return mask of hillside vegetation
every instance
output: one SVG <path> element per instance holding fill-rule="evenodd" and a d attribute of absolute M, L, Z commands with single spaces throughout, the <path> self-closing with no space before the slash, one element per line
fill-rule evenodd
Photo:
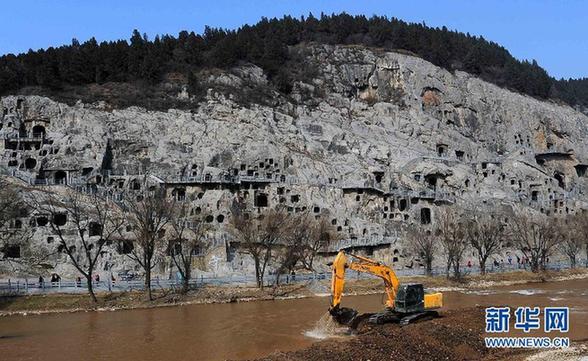
<path fill-rule="evenodd" d="M 206 27 L 202 35 L 182 30 L 177 37 L 168 35 L 158 36 L 151 40 L 135 29 L 129 41 L 121 40 L 98 43 L 94 38 L 82 43 L 74 39 L 71 44 L 15 55 L 10 54 L 0 57 L 0 94 L 20 92 L 28 88 L 49 95 L 59 95 L 81 85 L 121 83 L 141 84 L 142 97 L 158 98 L 159 94 L 150 90 L 170 73 L 178 73 L 189 86 L 192 94 L 201 94 L 203 89 L 198 75 L 203 69 L 218 68 L 229 68 L 241 62 L 250 62 L 263 68 L 277 89 L 287 95 L 290 91 L 293 83 L 301 74 L 293 69 L 301 68 L 300 60 L 293 57 L 288 47 L 307 42 L 326 44 L 352 44 L 383 48 L 389 50 L 406 50 L 448 70 L 463 70 L 495 84 L 542 99 L 556 99 L 578 107 L 588 107 L 588 79 L 556 80 L 534 61 L 518 61 L 503 47 L 484 38 L 442 28 L 434 28 L 421 24 L 409 23 L 393 18 L 343 15 L 322 15 L 318 18 L 311 15 L 299 19 L 288 16 L 278 19 L 263 19 L 253 26 L 246 25 L 236 30 L 229 30 Z M 129 89 L 111 86 L 110 90 L 122 94 L 129 93 Z"/>

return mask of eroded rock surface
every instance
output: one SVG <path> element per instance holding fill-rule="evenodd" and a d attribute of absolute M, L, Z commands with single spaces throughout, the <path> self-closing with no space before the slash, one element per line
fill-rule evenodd
<path fill-rule="evenodd" d="M 122 190 L 134 188 L 146 172 L 168 189 L 170 196 L 190 202 L 192 209 L 216 227 L 213 244 L 202 261 L 201 270 L 221 274 L 251 270 L 250 263 L 231 248 L 230 236 L 225 232 L 231 202 L 239 195 L 253 208 L 284 205 L 289 212 L 309 212 L 327 217 L 343 240 L 332 247 L 351 246 L 378 252 L 377 256 L 400 267 L 415 260 L 401 250 L 397 237 L 401 225 L 411 223 L 427 225 L 435 222 L 435 214 L 443 207 L 521 206 L 548 214 L 572 214 L 586 208 L 588 117 L 567 106 L 538 100 L 505 90 L 462 72 L 452 73 L 410 55 L 361 48 L 323 45 L 297 49 L 318 72 L 306 82 L 296 82 L 289 98 L 270 90 L 262 102 L 244 105 L 232 95 L 246 85 L 269 86 L 262 70 L 250 64 L 210 78 L 206 101 L 191 111 L 154 112 L 135 107 L 111 111 L 103 103 L 69 106 L 41 97 L 8 96 L 1 99 L 1 162 L 7 173 L 38 186 L 113 184 Z M 116 270 L 130 267 L 114 249 L 101 261 Z M 52 262 L 64 275 L 76 273 L 58 257 Z M 38 226 L 36 242 L 45 243 L 50 230 Z M 172 271 L 165 263 L 157 272 L 165 276 Z"/>

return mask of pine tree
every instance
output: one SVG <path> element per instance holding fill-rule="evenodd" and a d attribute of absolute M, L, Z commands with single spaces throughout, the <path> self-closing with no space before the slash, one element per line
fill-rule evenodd
<path fill-rule="evenodd" d="M 503 47 L 486 39 L 443 28 L 432 28 L 423 23 L 416 24 L 382 16 L 352 16 L 348 14 L 331 15 L 321 14 L 318 19 L 311 13 L 306 17 L 262 18 L 257 24 L 244 26 L 236 31 L 206 27 L 202 35 L 182 30 L 177 37 L 166 35 L 150 40 L 135 29 L 128 42 L 123 40 L 99 43 L 93 38 L 82 44 L 74 38 L 69 45 L 15 55 L 8 54 L 0 57 L 0 94 L 5 94 L 27 86 L 40 86 L 55 90 L 66 84 L 73 86 L 94 83 L 142 80 L 157 83 L 166 72 L 180 72 L 188 77 L 206 67 L 230 68 L 241 62 L 249 62 L 261 66 L 279 89 L 287 92 L 296 74 L 295 68 L 305 66 L 289 58 L 289 47 L 305 42 L 314 42 L 332 44 L 354 44 L 407 50 L 433 63 L 450 70 L 464 70 L 496 84 L 540 98 L 555 97 L 573 105 L 588 106 L 588 79 L 554 80 L 536 61 L 518 61 Z"/>
<path fill-rule="evenodd" d="M 130 40 L 130 46 L 128 52 L 128 70 L 130 77 L 136 79 L 141 77 L 143 65 L 147 50 L 146 47 L 147 39 L 140 34 L 138 30 L 135 29 Z"/>

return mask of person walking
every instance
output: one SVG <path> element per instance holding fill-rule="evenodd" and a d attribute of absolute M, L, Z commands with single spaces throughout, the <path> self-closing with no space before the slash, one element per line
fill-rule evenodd
<path fill-rule="evenodd" d="M 51 283 L 52 287 L 56 287 L 59 283 L 61 278 L 58 274 L 54 273 L 52 273 L 51 278 Z"/>

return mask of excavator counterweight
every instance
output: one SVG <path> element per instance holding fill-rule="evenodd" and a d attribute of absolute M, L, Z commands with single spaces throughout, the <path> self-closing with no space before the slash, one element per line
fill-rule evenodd
<path fill-rule="evenodd" d="M 422 284 L 414 283 L 401 285 L 394 271 L 389 267 L 383 264 L 365 257 L 350 254 L 340 251 L 332 264 L 331 301 L 329 312 L 338 323 L 350 326 L 354 328 L 362 318 L 367 318 L 372 323 L 396 322 L 401 324 L 405 324 L 420 319 L 436 317 L 438 315 L 435 309 L 442 307 L 442 293 L 425 293 L 424 289 Z M 380 313 L 359 315 L 357 310 L 340 306 L 344 288 L 345 278 L 345 273 L 347 269 L 368 273 L 376 276 L 382 279 L 387 297 L 385 310 Z M 354 261 L 349 261 L 350 257 Z"/>

